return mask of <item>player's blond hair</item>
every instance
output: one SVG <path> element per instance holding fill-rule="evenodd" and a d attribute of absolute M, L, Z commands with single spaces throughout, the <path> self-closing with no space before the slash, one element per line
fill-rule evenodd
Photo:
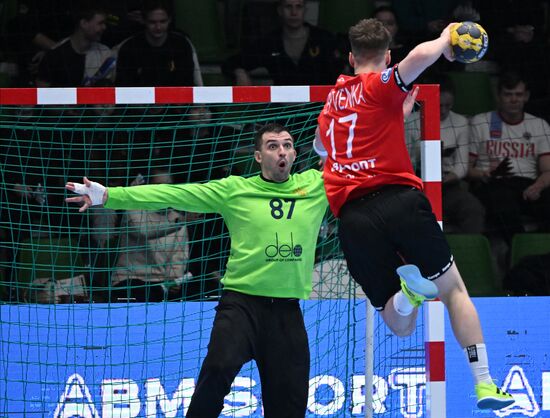
<path fill-rule="evenodd" d="M 351 51 L 356 60 L 367 61 L 376 58 L 382 57 L 388 49 L 392 39 L 391 35 L 382 22 L 377 19 L 372 18 L 370 19 L 362 19 L 355 25 L 350 27 L 348 34 L 351 47 Z"/>

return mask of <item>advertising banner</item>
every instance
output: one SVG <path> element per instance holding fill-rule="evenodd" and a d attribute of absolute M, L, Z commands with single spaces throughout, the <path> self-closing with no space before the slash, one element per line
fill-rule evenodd
<path fill-rule="evenodd" d="M 188 302 L 184 303 L 87 305 L 0 305 L 0 417 L 110 418 L 151 417 L 184 417 L 192 394 L 200 366 L 205 355 L 216 302 Z M 476 410 L 472 378 L 464 354 L 455 341 L 447 317 L 446 322 L 446 378 L 448 418 L 484 417 L 550 417 L 550 298 L 476 298 L 475 302 L 482 322 L 493 379 L 516 397 L 517 403 L 505 410 L 496 412 Z M 310 341 L 311 359 L 310 389 L 307 417 L 364 417 L 364 392 L 365 302 L 354 300 L 304 301 L 303 306 Z M 408 339 L 393 338 L 383 326 L 375 332 L 374 417 L 425 417 L 425 375 L 421 329 Z M 262 417 L 260 378 L 253 362 L 243 367 L 225 401 L 223 416 Z"/>

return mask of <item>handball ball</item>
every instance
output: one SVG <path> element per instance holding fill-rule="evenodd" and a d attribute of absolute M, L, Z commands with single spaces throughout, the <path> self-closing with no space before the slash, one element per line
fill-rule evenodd
<path fill-rule="evenodd" d="M 462 63 L 471 63 L 479 61 L 485 54 L 488 48 L 488 35 L 482 26 L 473 22 L 466 21 L 455 24 L 450 30 L 452 51 L 456 60 Z"/>

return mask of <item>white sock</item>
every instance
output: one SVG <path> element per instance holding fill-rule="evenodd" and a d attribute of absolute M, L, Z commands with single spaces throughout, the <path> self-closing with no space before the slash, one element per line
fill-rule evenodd
<path fill-rule="evenodd" d="M 488 383 L 493 383 L 489 370 L 487 353 L 485 344 L 476 344 L 467 347 L 463 349 L 467 360 L 470 367 L 471 372 L 476 384 L 481 382 Z"/>
<path fill-rule="evenodd" d="M 402 316 L 408 316 L 414 311 L 414 307 L 409 301 L 406 295 L 400 290 L 400 291 L 395 294 L 393 298 L 393 305 L 397 313 Z"/>

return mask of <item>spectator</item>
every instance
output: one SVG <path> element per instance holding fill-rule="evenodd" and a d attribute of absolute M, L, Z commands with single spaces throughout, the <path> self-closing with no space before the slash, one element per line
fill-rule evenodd
<path fill-rule="evenodd" d="M 37 237 L 54 233 L 66 226 L 63 212 L 56 209 L 63 203 L 63 197 L 57 188 L 57 178 L 63 178 L 65 167 L 61 167 L 57 164 L 47 164 L 46 161 L 61 161 L 62 156 L 59 145 L 58 137 L 53 136 L 50 131 L 38 128 L 32 132 L 25 129 L 15 129 L 8 135 L 13 135 L 11 140 L 1 141 L 5 157 L 2 168 L 3 179 L 7 189 L 6 214 L 11 224 L 19 226 L 10 232 L 14 242 L 18 242 L 33 236 Z M 27 206 L 30 210 L 22 210 L 23 205 Z"/>
<path fill-rule="evenodd" d="M 23 225 L 28 227 L 30 231 L 30 235 L 34 235 L 38 237 L 47 235 L 47 229 L 50 224 L 48 219 L 50 214 L 47 209 L 48 203 L 48 194 L 44 185 L 44 181 L 40 182 L 35 185 L 26 185 L 24 179 L 23 182 L 14 184 L 14 190 L 19 199 L 12 200 L 12 203 L 22 202 L 28 207 L 34 209 L 27 212 L 21 211 L 22 212 L 18 218 L 13 217 L 12 221 L 18 220 L 16 224 L 24 230 Z M 52 196 L 50 194 L 50 201 Z"/>
<path fill-rule="evenodd" d="M 81 4 L 74 13 L 75 28 L 71 35 L 63 40 L 52 49 L 46 53 L 40 64 L 36 81 L 37 87 L 66 87 L 87 86 L 102 78 L 112 78 L 114 74 L 115 60 L 109 48 L 99 42 L 106 27 L 106 10 L 90 1 L 89 4 Z"/>
<path fill-rule="evenodd" d="M 399 27 L 395 12 L 391 6 L 384 5 L 377 8 L 373 11 L 373 17 L 381 21 L 390 33 L 392 40 L 390 44 L 391 60 L 390 66 L 392 66 L 399 62 L 406 56 L 410 49 L 404 44 L 404 40 L 398 35 Z"/>
<path fill-rule="evenodd" d="M 58 41 L 69 35 L 71 31 L 71 24 L 69 0 L 23 0 L 18 2 L 17 14 L 6 23 L 6 31 L 2 35 L 4 45 L 0 46 L 6 53 L 6 59 L 16 64 L 16 73 L 14 81 L 14 85 L 18 87 L 33 86 L 35 81 L 39 64 L 45 53 L 54 47 Z"/>
<path fill-rule="evenodd" d="M 173 14 L 167 2 L 160 0 L 146 0 L 142 12 L 145 27 L 145 31 L 124 40 L 118 47 L 117 75 L 116 84 L 120 86 L 202 86 L 203 82 L 196 52 L 191 40 L 185 35 L 170 29 Z"/>
<path fill-rule="evenodd" d="M 499 80 L 497 94 L 498 110 L 477 115 L 472 120 L 472 135 L 469 176 L 478 182 L 475 192 L 487 209 L 487 221 L 491 222 L 497 233 L 502 235 L 509 244 L 514 233 L 523 232 L 522 216 L 531 215 L 545 222 L 545 228 L 549 226 L 550 214 L 550 128 L 547 122 L 523 111 L 529 97 L 529 91 L 525 81 L 517 73 L 504 73 Z"/>
<path fill-rule="evenodd" d="M 441 163 L 442 167 L 442 195 L 443 223 L 445 232 L 466 233 L 484 233 L 485 215 L 485 209 L 479 200 L 469 190 L 469 185 L 465 180 L 468 170 L 469 148 L 471 129 L 467 118 L 452 111 L 454 103 L 454 87 L 449 77 L 445 75 L 440 74 L 434 77 L 425 78 L 424 82 L 440 85 L 440 136 L 442 143 Z M 406 120 L 406 137 L 407 147 L 416 172 L 419 172 L 420 152 L 420 115 L 418 111 Z"/>
<path fill-rule="evenodd" d="M 509 0 L 489 1 L 485 0 L 479 4 L 483 19 L 487 19 L 487 28 L 491 45 L 489 49 L 500 69 L 501 73 L 513 71 L 519 73 L 530 89 L 529 101 L 526 105 L 526 111 L 540 117 L 550 116 L 548 109 L 549 80 L 550 76 L 548 69 L 549 64 L 548 55 L 549 51 L 545 32 L 548 3 L 536 0 Z"/>
<path fill-rule="evenodd" d="M 274 85 L 304 85 L 331 84 L 339 73 L 340 67 L 336 37 L 329 32 L 306 23 L 304 19 L 306 0 L 279 0 L 277 9 L 281 24 L 280 28 L 267 35 L 254 44 L 245 47 L 242 53 L 229 59 L 224 65 L 223 70 L 228 76 L 235 77 L 236 85 L 253 85 L 252 81 L 248 72 L 262 67 L 266 68 Z"/>
<path fill-rule="evenodd" d="M 442 150 L 442 191 L 443 219 L 446 232 L 448 227 L 452 232 L 463 233 L 480 233 L 484 232 L 485 214 L 485 209 L 479 200 L 468 190 L 469 186 L 464 180 L 468 172 L 469 144 L 471 133 L 469 122 L 467 118 L 452 111 L 454 103 L 454 90 L 450 79 L 446 77 L 440 80 L 440 119 Z"/>
<path fill-rule="evenodd" d="M 162 301 L 165 296 L 165 291 L 169 291 L 167 297 L 175 297 L 181 295 L 181 284 L 186 276 L 186 268 L 189 256 L 187 227 L 182 223 L 185 219 L 185 215 L 181 212 L 170 209 L 155 211 L 128 211 L 123 215 L 122 225 L 125 232 L 120 238 L 120 249 L 115 270 L 111 276 L 112 291 L 110 300 L 115 302 L 120 298 L 131 298 L 141 302 L 150 301 Z M 173 180 L 170 174 L 162 170 L 158 170 L 153 173 L 150 184 L 172 184 Z M 142 176 L 138 176 L 131 185 L 139 185 L 145 182 Z"/>
<path fill-rule="evenodd" d="M 53 241 L 58 240 L 63 230 L 57 208 L 57 202 L 60 197 L 48 180 L 50 176 L 45 173 L 42 177 L 38 174 L 8 170 L 9 176 L 4 183 L 7 187 L 6 192 L 6 204 L 0 214 L 2 220 L 9 222 L 10 229 L 0 230 L 0 235 L 6 242 L 1 244 L 0 256 L 6 257 L 5 271 L 6 291 L 5 296 L 13 300 L 22 302 L 26 296 L 30 283 L 34 280 L 29 265 L 19 264 L 26 243 L 49 238 Z M 44 248 L 37 248 L 34 256 L 37 260 L 35 270 L 46 270 L 39 265 L 43 262 L 42 255 L 49 251 Z M 11 292 L 8 290 L 8 285 L 12 285 Z"/>

